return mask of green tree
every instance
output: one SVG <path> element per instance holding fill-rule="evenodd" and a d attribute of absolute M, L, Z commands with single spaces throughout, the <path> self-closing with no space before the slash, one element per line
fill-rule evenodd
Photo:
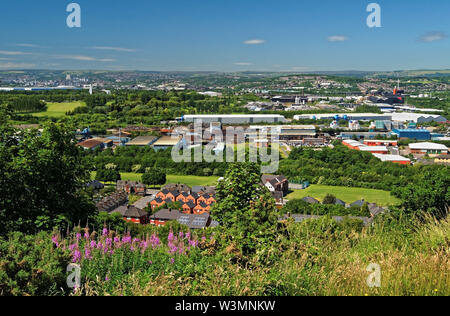
<path fill-rule="evenodd" d="M 242 164 L 235 163 L 231 165 L 228 169 L 223 180 L 219 182 L 216 190 L 218 203 L 213 208 L 211 212 L 214 219 L 218 221 L 225 230 L 229 240 L 237 247 L 239 247 L 244 255 L 250 255 L 256 253 L 264 252 L 271 244 L 276 236 L 277 226 L 279 215 L 275 206 L 275 202 L 267 188 L 261 185 L 261 176 L 257 165 L 248 163 Z"/>
<path fill-rule="evenodd" d="M 335 204 L 337 199 L 336 198 L 334 195 L 328 194 L 324 197 L 323 204 Z"/>
<path fill-rule="evenodd" d="M 37 130 L 19 131 L 12 128 L 4 118 L 0 127 L 0 234 L 5 234 L 12 231 L 19 231 L 27 233 L 33 233 L 39 230 L 50 230 L 56 225 L 65 226 L 69 223 L 85 222 L 90 215 L 95 211 L 92 201 L 87 192 L 85 184 L 90 180 L 89 168 L 86 164 L 83 152 L 75 146 L 73 133 L 62 125 L 58 125 L 53 123 L 45 124 L 41 136 Z M 3 107 L 0 111 L 0 117 L 8 117 L 8 114 Z"/>
<path fill-rule="evenodd" d="M 165 184 L 167 180 L 166 178 L 166 174 L 163 170 L 159 169 L 154 169 L 149 172 L 144 173 L 142 176 L 142 183 L 143 183 L 150 186 L 160 186 Z"/>
<path fill-rule="evenodd" d="M 121 180 L 121 176 L 119 172 L 118 171 L 113 169 L 109 169 L 105 168 L 106 169 L 101 169 L 97 171 L 96 176 L 96 180 L 106 182 L 116 182 L 120 180 Z"/>

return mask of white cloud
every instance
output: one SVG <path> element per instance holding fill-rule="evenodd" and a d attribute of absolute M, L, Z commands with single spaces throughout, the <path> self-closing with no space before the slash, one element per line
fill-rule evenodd
<path fill-rule="evenodd" d="M 112 62 L 116 61 L 115 59 L 101 58 L 97 58 L 89 56 L 77 55 L 59 55 L 54 57 L 61 59 L 67 59 L 81 61 L 88 61 L 107 62 Z"/>
<path fill-rule="evenodd" d="M 265 43 L 267 41 L 260 39 L 254 39 L 250 40 L 244 41 L 244 44 L 249 45 L 260 45 Z"/>
<path fill-rule="evenodd" d="M 35 48 L 40 47 L 39 45 L 24 43 L 18 43 L 20 44 L 16 44 L 14 45 L 18 47 L 22 47 Z"/>
<path fill-rule="evenodd" d="M 33 68 L 37 65 L 34 64 L 22 63 L 0 63 L 0 69 L 18 69 Z"/>
<path fill-rule="evenodd" d="M 135 49 L 126 48 L 118 47 L 100 46 L 95 46 L 91 48 L 97 50 L 107 50 L 121 52 L 134 52 L 137 50 Z"/>
<path fill-rule="evenodd" d="M 18 51 L 6 51 L 0 50 L 0 55 L 16 56 L 21 55 L 31 55 L 31 53 L 29 53 Z"/>
<path fill-rule="evenodd" d="M 431 42 L 443 40 L 446 38 L 447 38 L 447 34 L 443 33 L 445 32 L 441 32 L 435 31 L 437 32 L 430 32 L 421 36 L 419 39 L 422 42 L 428 43 Z"/>
<path fill-rule="evenodd" d="M 348 39 L 348 37 L 340 35 L 335 35 L 333 36 L 329 36 L 328 39 L 329 42 L 340 42 L 347 41 Z"/>
<path fill-rule="evenodd" d="M 234 64 L 234 65 L 241 66 L 250 66 L 254 64 L 247 62 L 237 62 L 235 63 Z"/>

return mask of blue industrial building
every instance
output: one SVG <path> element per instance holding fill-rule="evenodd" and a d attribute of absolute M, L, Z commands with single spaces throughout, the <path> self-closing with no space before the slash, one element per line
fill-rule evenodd
<path fill-rule="evenodd" d="M 398 135 L 396 136 L 400 139 L 406 139 L 425 140 L 431 140 L 431 135 L 430 131 L 423 129 L 394 129 L 392 133 L 393 134 Z"/>

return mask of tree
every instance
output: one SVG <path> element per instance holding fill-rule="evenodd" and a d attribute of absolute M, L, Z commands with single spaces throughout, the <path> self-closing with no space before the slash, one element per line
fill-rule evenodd
<path fill-rule="evenodd" d="M 19 231 L 27 233 L 34 233 L 40 230 L 50 230 L 56 225 L 63 226 L 86 221 L 95 210 L 92 200 L 87 193 L 86 184 L 90 179 L 89 167 L 86 163 L 83 152 L 75 146 L 73 132 L 61 125 L 51 123 L 43 125 L 43 131 L 40 136 L 38 130 L 19 131 L 12 128 L 4 118 L 0 125 L 0 234 L 4 235 L 12 231 Z M 4 108 L 0 108 L 0 117 L 5 117 L 9 115 Z"/>
<path fill-rule="evenodd" d="M 336 198 L 334 195 L 328 194 L 324 197 L 323 204 L 335 204 L 337 199 Z"/>
<path fill-rule="evenodd" d="M 104 168 L 97 171 L 96 176 L 96 180 L 106 182 L 114 182 L 114 183 L 120 180 L 121 180 L 121 176 L 119 172 L 117 170 L 113 169 Z"/>
<path fill-rule="evenodd" d="M 448 167 L 442 168 L 439 166 L 433 166 L 420 176 L 420 178 L 409 184 L 402 187 L 398 187 L 393 190 L 393 194 L 402 200 L 401 207 L 408 213 L 415 213 L 424 212 L 437 217 L 442 217 L 447 215 L 450 204 L 450 172 Z"/>
<path fill-rule="evenodd" d="M 143 183 L 150 186 L 160 186 L 165 184 L 167 180 L 166 177 L 166 173 L 160 169 L 154 169 L 149 172 L 144 173 L 142 176 L 142 183 Z"/>
<path fill-rule="evenodd" d="M 258 166 L 255 164 L 247 163 L 243 164 L 235 163 L 230 166 L 227 171 L 223 180 L 219 182 L 216 190 L 218 203 L 213 208 L 211 212 L 214 219 L 217 220 L 224 229 L 230 240 L 235 246 L 240 247 L 244 255 L 249 255 L 267 250 L 267 246 L 271 244 L 276 235 L 277 226 L 279 215 L 275 206 L 275 202 L 267 188 L 261 185 L 261 177 Z"/>

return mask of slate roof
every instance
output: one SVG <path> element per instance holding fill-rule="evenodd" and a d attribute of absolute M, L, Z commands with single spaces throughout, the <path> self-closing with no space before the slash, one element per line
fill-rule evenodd
<path fill-rule="evenodd" d="M 128 207 L 124 214 L 124 217 L 136 218 L 140 218 L 148 215 L 148 213 L 134 206 L 128 206 Z"/>
<path fill-rule="evenodd" d="M 359 200 L 357 201 L 353 202 L 355 203 L 350 204 L 351 207 L 356 206 L 362 207 L 366 202 L 363 200 Z"/>
<path fill-rule="evenodd" d="M 176 210 L 166 209 L 162 209 L 150 217 L 150 219 L 167 220 L 167 221 L 174 220 L 178 220 L 182 213 L 180 211 Z"/>

